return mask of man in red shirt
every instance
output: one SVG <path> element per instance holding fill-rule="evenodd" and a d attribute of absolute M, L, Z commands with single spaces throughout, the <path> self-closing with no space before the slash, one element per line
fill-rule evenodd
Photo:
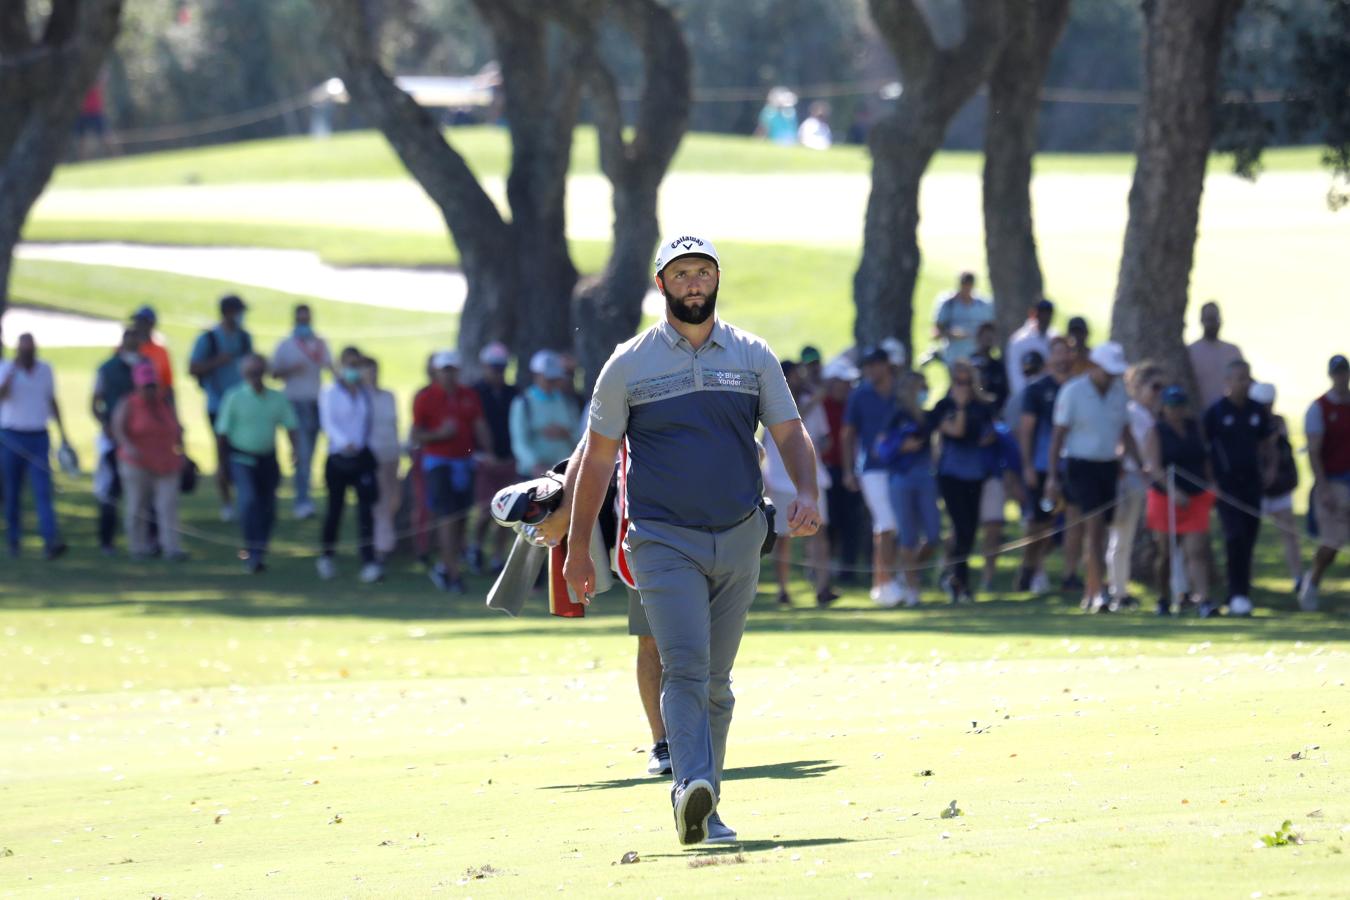
<path fill-rule="evenodd" d="M 860 536 L 863 523 L 859 506 L 860 495 L 849 491 L 843 484 L 842 434 L 848 398 L 859 375 L 857 368 L 845 358 L 840 357 L 823 368 L 824 394 L 822 403 L 829 426 L 829 438 L 820 452 L 820 458 L 830 477 L 830 486 L 826 491 L 829 542 L 838 568 L 839 583 L 852 584 L 857 580 L 856 563 L 860 554 Z"/>
<path fill-rule="evenodd" d="M 440 589 L 463 594 L 465 589 L 460 573 L 460 559 L 463 549 L 467 517 L 474 503 L 474 459 L 476 451 L 492 446 L 478 393 L 459 382 L 460 353 L 446 349 L 433 355 L 434 382 L 415 396 L 413 407 L 411 439 L 422 446 L 422 466 L 427 486 L 428 505 L 434 518 L 441 560 L 430 572 L 431 581 Z"/>

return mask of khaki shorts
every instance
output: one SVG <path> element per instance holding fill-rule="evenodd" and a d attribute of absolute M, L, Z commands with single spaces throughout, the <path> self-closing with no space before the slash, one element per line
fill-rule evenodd
<path fill-rule="evenodd" d="M 1314 502 L 1319 535 L 1318 540 L 1321 545 L 1337 549 L 1350 544 L 1350 485 L 1336 481 L 1329 481 L 1323 483 L 1314 493 Z M 1328 494 L 1334 498 L 1337 509 L 1333 510 L 1326 502 Z"/>

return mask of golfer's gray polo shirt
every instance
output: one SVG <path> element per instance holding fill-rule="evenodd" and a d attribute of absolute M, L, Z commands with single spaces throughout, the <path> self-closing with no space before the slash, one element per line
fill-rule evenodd
<path fill-rule="evenodd" d="M 600 435 L 617 440 L 627 435 L 630 457 L 627 491 L 630 518 L 697 528 L 726 528 L 743 521 L 757 506 L 763 493 L 756 435 L 757 423 L 771 426 L 800 417 L 777 358 L 762 339 L 718 320 L 708 341 L 697 351 L 665 320 L 617 347 L 598 377 L 592 400 L 589 427 Z"/>

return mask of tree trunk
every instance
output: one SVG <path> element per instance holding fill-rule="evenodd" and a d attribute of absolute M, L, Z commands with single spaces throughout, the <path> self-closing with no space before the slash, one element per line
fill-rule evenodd
<path fill-rule="evenodd" d="M 912 354 L 913 292 L 921 260 L 917 237 L 919 188 L 922 177 L 952 118 L 983 81 L 991 68 L 1003 28 L 1004 0 L 962 0 L 964 31 L 958 45 L 940 48 L 928 21 L 913 0 L 870 0 L 869 4 L 875 24 L 893 51 L 902 76 L 903 92 L 894 112 L 873 127 L 869 142 L 873 160 L 872 183 L 865 220 L 863 256 L 854 278 L 854 297 L 857 310 L 854 333 L 859 344 L 875 344 L 888 337 L 897 337 Z"/>
<path fill-rule="evenodd" d="M 1183 339 L 1184 322 L 1200 202 L 1215 120 L 1218 68 L 1226 33 L 1242 0 L 1148 0 L 1145 4 L 1145 93 L 1139 116 L 1136 169 L 1129 197 L 1129 214 L 1112 317 L 1112 338 L 1122 343 L 1130 359 L 1153 358 L 1188 380 L 1193 379 Z"/>
<path fill-rule="evenodd" d="M 576 41 L 551 27 L 549 19 L 534 12 L 527 0 L 474 0 L 475 8 L 491 30 L 502 68 L 504 109 L 512 140 L 512 160 L 506 188 L 511 217 L 510 229 L 519 290 L 516 302 L 514 339 L 510 343 L 523 363 L 538 349 L 571 349 L 571 298 L 577 279 L 566 238 L 565 197 L 573 133 L 579 112 L 582 60 Z M 522 376 L 527 382 L 530 376 L 522 364 Z"/>
<path fill-rule="evenodd" d="M 654 0 L 617 0 L 613 6 L 619 23 L 629 32 L 642 56 L 644 68 L 635 132 L 631 140 L 624 139 L 616 78 L 593 52 L 590 58 L 590 83 L 600 147 L 601 167 L 613 186 L 614 225 L 611 255 L 603 272 L 579 287 L 574 302 L 575 346 L 589 389 L 616 345 L 634 334 L 641 320 L 643 300 L 652 283 L 652 258 L 659 235 L 657 208 L 659 187 L 686 130 L 691 102 L 690 58 L 677 21 L 667 8 Z M 586 34 L 594 49 L 594 32 Z"/>
<path fill-rule="evenodd" d="M 476 359 L 477 350 L 491 340 L 512 337 L 518 281 L 513 262 L 511 235 L 495 204 L 483 189 L 461 155 L 447 143 L 434 119 L 397 86 L 377 60 L 371 37 L 375 30 L 361 0 L 331 0 L 316 5 L 323 14 L 327 33 L 338 51 L 341 75 L 356 107 L 366 119 L 379 128 L 409 171 L 438 207 L 456 244 L 467 283 L 467 294 L 461 317 L 458 344 L 468 359 Z"/>
<path fill-rule="evenodd" d="M 1051 55 L 1067 22 L 1070 0 L 1012 0 L 1009 8 L 1008 31 L 989 80 L 989 101 L 986 121 L 983 196 L 986 252 L 999 333 L 1003 341 L 1022 324 L 1029 308 L 1043 297 L 1043 282 L 1034 233 L 1030 189 L 1033 157 L 1036 151 L 1040 91 Z"/>
<path fill-rule="evenodd" d="M 31 208 L 45 188 L 69 140 L 84 97 L 93 82 L 118 31 L 123 0 L 69 0 L 53 3 L 42 37 L 35 41 L 28 32 L 26 3 L 8 0 L 0 19 L 0 316 L 7 306 L 13 251 Z"/>

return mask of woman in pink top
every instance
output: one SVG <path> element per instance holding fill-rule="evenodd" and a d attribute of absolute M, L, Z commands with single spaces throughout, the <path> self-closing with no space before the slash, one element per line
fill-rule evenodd
<path fill-rule="evenodd" d="M 142 361 L 134 367 L 132 374 L 135 390 L 119 403 L 113 414 L 111 425 L 117 453 L 125 500 L 125 525 L 132 558 L 144 558 L 151 555 L 152 548 L 149 536 L 150 511 L 152 502 L 158 527 L 158 542 L 165 558 L 179 560 L 186 556 L 180 549 L 178 510 L 181 471 L 183 460 L 181 451 L 182 429 L 173 407 L 160 391 L 153 365 Z"/>

